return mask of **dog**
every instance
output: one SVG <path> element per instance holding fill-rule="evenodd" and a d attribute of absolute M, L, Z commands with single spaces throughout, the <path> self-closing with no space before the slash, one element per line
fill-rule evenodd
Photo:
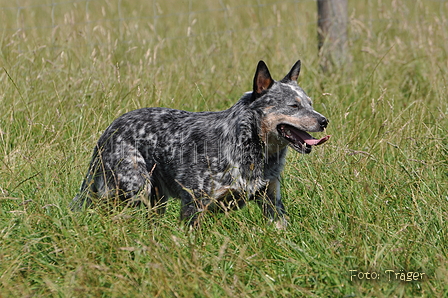
<path fill-rule="evenodd" d="M 143 204 L 160 215 L 164 213 L 168 198 L 175 197 L 181 200 L 181 220 L 196 227 L 205 211 L 224 211 L 241 208 L 250 200 L 256 201 L 267 219 L 281 228 L 287 225 L 286 214 L 280 191 L 280 175 L 284 167 L 288 146 L 300 153 L 309 154 L 314 146 L 322 144 L 329 139 L 329 135 L 316 139 L 307 132 L 323 132 L 328 124 L 328 119 L 313 109 L 311 100 L 297 82 L 301 66 L 300 59 L 293 66 L 287 75 L 280 81 L 273 80 L 264 61 L 258 63 L 253 82 L 253 91 L 245 93 L 236 104 L 224 111 L 210 112 L 191 112 L 166 108 L 143 108 L 126 113 L 118 118 L 105 130 L 95 147 L 89 169 L 78 194 L 71 203 L 71 210 L 76 211 L 90 206 L 100 199 L 118 199 L 134 206 Z"/>

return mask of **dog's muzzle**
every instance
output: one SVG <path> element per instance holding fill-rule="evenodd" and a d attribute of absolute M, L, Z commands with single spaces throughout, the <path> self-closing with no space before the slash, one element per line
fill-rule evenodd
<path fill-rule="evenodd" d="M 299 129 L 291 125 L 287 124 L 279 124 L 277 127 L 279 134 L 288 141 L 290 146 L 295 150 L 301 153 L 309 154 L 312 150 L 312 146 L 320 145 L 326 142 L 326 141 L 332 136 L 328 135 L 319 139 L 316 139 L 306 132 Z M 328 123 L 327 119 L 323 117 L 319 124 L 323 131 Z"/>

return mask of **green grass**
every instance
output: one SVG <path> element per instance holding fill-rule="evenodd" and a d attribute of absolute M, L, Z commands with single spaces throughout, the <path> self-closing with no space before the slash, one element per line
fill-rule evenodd
<path fill-rule="evenodd" d="M 320 73 L 317 52 L 316 5 L 314 1 L 267 2 L 261 7 L 254 1 L 158 1 L 111 1 L 65 2 L 51 7 L 51 0 L 16 2 L 0 1 L 0 79 L 0 297 L 152 297 L 448 297 L 448 291 L 448 136 L 448 63 L 448 3 L 444 1 L 350 1 L 350 52 L 352 63 L 327 75 Z M 281 190 L 290 216 L 291 226 L 284 232 L 264 224 L 257 206 L 251 204 L 243 210 L 220 216 L 208 216 L 200 230 L 189 233 L 178 223 L 179 202 L 171 201 L 166 215 L 155 224 L 148 221 L 141 210 L 106 215 L 99 210 L 71 214 L 67 207 L 83 179 L 95 141 L 111 121 L 126 111 L 147 106 L 163 106 L 194 111 L 226 109 L 236 102 L 243 92 L 250 90 L 255 67 L 259 59 L 265 59 L 275 79 L 282 78 L 297 59 L 303 62 L 299 83 L 315 101 L 315 108 L 330 119 L 328 130 L 332 140 L 305 156 L 290 151 Z M 425 273 L 426 279 L 410 282 L 388 280 L 385 270 Z M 380 273 L 380 280 L 351 280 L 351 270 Z"/>

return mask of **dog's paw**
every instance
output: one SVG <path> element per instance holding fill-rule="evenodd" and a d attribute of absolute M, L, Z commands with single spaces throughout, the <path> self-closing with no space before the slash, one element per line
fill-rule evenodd
<path fill-rule="evenodd" d="M 276 221 L 275 222 L 275 227 L 280 230 L 286 230 L 289 224 L 287 220 L 283 217 L 282 217 Z"/>
<path fill-rule="evenodd" d="M 289 224 L 289 223 L 285 217 L 283 216 L 280 217 L 276 219 L 270 219 L 269 222 L 274 225 L 277 229 L 282 230 L 286 230 Z"/>

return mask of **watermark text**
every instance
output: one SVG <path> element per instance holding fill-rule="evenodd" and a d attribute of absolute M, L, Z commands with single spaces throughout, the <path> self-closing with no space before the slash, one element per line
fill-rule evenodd
<path fill-rule="evenodd" d="M 427 277 L 426 273 L 417 271 L 407 271 L 401 270 L 399 271 L 395 270 L 390 269 L 382 271 L 367 271 L 353 270 L 349 270 L 350 281 L 372 280 L 371 281 L 379 280 L 391 282 L 393 281 L 408 282 L 421 281 Z"/>

